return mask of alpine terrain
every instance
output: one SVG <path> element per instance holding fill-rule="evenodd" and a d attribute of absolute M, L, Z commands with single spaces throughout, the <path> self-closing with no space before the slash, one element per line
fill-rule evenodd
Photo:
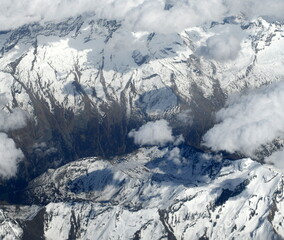
<path fill-rule="evenodd" d="M 283 173 L 284 121 L 284 23 L 265 15 L 250 18 L 243 12 L 170 32 L 166 25 L 163 30 L 131 29 L 128 23 L 118 18 L 103 18 L 91 12 L 62 19 L 32 22 L 0 31 L 0 239 L 155 239 L 284 239 L 284 177 Z M 173 11 L 174 5 L 167 3 L 163 11 Z"/>

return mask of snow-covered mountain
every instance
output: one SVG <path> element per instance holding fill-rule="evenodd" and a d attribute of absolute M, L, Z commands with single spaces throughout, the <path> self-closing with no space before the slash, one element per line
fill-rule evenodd
<path fill-rule="evenodd" d="M 284 79 L 284 24 L 264 18 L 249 20 L 243 15 L 228 17 L 219 22 L 212 22 L 175 33 L 133 32 L 123 25 L 123 21 L 98 19 L 94 14 L 84 14 L 64 21 L 28 24 L 13 30 L 0 32 L 0 124 L 0 132 L 6 132 L 23 154 L 25 159 L 19 163 L 18 176 L 8 181 L 1 181 L 0 239 L 84 239 L 103 239 L 284 239 L 283 216 L 283 175 L 269 166 L 256 162 L 249 158 L 241 158 L 239 153 L 233 156 L 210 153 L 202 144 L 202 137 L 215 123 L 214 114 L 224 106 L 228 97 Z M 167 146 L 138 148 L 128 134 L 146 122 L 166 118 L 175 136 L 184 135 L 184 145 L 174 143 Z M 18 114 L 12 128 L 1 126 L 12 118 L 2 117 L 2 112 L 9 114 L 21 110 L 26 114 Z M 277 139 L 276 143 L 272 142 L 268 150 L 282 148 L 282 139 Z M 259 152 L 257 156 L 261 160 L 265 153 Z M 15 124 L 24 120 L 26 124 Z"/>
<path fill-rule="evenodd" d="M 16 133 L 16 140 L 29 162 L 28 167 L 35 167 L 44 171 L 80 157 L 99 155 L 107 156 L 130 151 L 134 148 L 127 136 L 130 130 L 152 119 L 164 118 L 168 119 L 176 132 L 183 134 L 187 142 L 199 147 L 202 135 L 213 125 L 213 113 L 223 107 L 227 96 L 250 87 L 255 88 L 283 78 L 283 50 L 284 40 L 283 25 L 277 22 L 268 22 L 261 17 L 249 23 L 244 16 L 225 18 L 223 22 L 216 22 L 198 27 L 186 29 L 182 33 L 160 34 L 145 32 L 131 32 L 119 22 L 99 19 L 87 14 L 61 22 L 37 23 L 22 26 L 17 29 L 1 33 L 0 38 L 1 57 L 0 62 L 0 71 L 1 91 L 7 98 L 7 110 L 18 106 L 30 114 L 30 120 L 25 130 Z M 238 37 L 232 41 L 238 50 L 238 54 L 229 49 L 224 51 L 223 55 L 216 55 L 226 46 L 227 42 L 214 45 L 214 36 L 221 36 L 226 39 L 228 31 L 238 32 Z M 53 161 L 42 160 L 47 158 Z"/>
<path fill-rule="evenodd" d="M 221 156 L 214 156 L 202 153 L 186 146 L 172 147 L 162 148 L 142 148 L 134 153 L 107 161 L 100 158 L 88 158 L 80 160 L 54 170 L 50 170 L 30 183 L 25 193 L 26 203 L 33 204 L 28 208 L 24 206 L 1 206 L 0 236 L 4 239 L 136 239 L 280 239 L 284 237 L 283 217 L 283 175 L 269 167 L 248 159 L 233 160 L 223 160 Z"/>

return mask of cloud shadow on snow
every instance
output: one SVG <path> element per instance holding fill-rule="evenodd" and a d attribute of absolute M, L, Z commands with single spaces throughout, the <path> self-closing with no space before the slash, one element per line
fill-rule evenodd
<path fill-rule="evenodd" d="M 87 193 L 95 191 L 102 191 L 109 185 L 117 186 L 123 184 L 124 180 L 120 181 L 116 180 L 115 181 L 112 170 L 105 168 L 107 169 L 98 170 L 88 173 L 77 178 L 67 184 L 71 192 L 78 194 L 83 193 Z"/>
<path fill-rule="evenodd" d="M 158 158 L 146 164 L 146 167 L 155 171 L 155 169 L 159 169 L 159 172 L 154 173 L 152 176 L 152 180 L 159 183 L 164 184 L 168 184 L 183 185 L 187 187 L 199 186 L 205 184 L 209 181 L 213 180 L 218 176 L 219 172 L 222 167 L 223 163 L 213 159 L 213 155 L 211 159 L 206 158 L 202 153 L 193 148 L 185 147 L 180 148 L 180 155 L 174 157 L 169 154 L 161 158 Z M 173 151 L 174 149 L 170 150 Z"/>

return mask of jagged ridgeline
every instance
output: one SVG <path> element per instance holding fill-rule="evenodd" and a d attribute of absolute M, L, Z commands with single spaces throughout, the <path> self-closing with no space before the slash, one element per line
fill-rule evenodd
<path fill-rule="evenodd" d="M 202 136 L 214 124 L 214 113 L 224 106 L 227 96 L 234 92 L 238 92 L 248 87 L 256 87 L 264 85 L 278 78 L 282 73 L 273 70 L 272 62 L 267 60 L 270 51 L 274 51 L 274 59 L 282 59 L 281 52 L 277 51 L 283 38 L 283 25 L 276 23 L 269 23 L 261 18 L 250 23 L 241 17 L 232 17 L 198 28 L 189 28 L 180 33 L 161 34 L 146 32 L 132 32 L 126 29 L 120 21 L 97 19 L 90 15 L 85 15 L 59 22 L 37 23 L 26 25 L 11 31 L 0 32 L 0 46 L 1 50 L 0 67 L 1 90 L 8 100 L 5 111 L 18 107 L 25 111 L 29 116 L 27 124 L 23 129 L 8 132 L 22 150 L 26 159 L 21 163 L 18 177 L 27 180 L 37 176 L 50 168 L 55 168 L 80 157 L 99 156 L 107 157 L 132 151 L 135 147 L 133 140 L 128 138 L 128 132 L 148 121 L 163 118 L 168 120 L 176 134 L 183 134 L 186 143 L 200 148 Z M 243 33 L 240 54 L 229 59 L 224 63 L 222 58 L 214 59 L 214 55 L 204 46 L 205 42 L 217 29 L 236 25 Z"/>
<path fill-rule="evenodd" d="M 0 237 L 14 239 L 111 239 L 230 239 L 234 238 L 247 239 L 280 239 L 283 234 L 283 175 L 261 164 L 250 159 L 242 159 L 233 161 L 227 160 L 220 161 L 217 156 L 206 154 L 184 145 L 185 146 L 158 148 L 159 147 L 143 148 L 130 154 L 107 161 L 102 158 L 88 158 L 73 162 L 56 169 L 51 169 L 31 182 L 24 193 L 22 202 L 31 205 L 3 206 L 0 210 Z"/>

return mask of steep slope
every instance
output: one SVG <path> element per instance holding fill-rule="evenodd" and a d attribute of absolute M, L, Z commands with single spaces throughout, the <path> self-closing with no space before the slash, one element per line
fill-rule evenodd
<path fill-rule="evenodd" d="M 199 147 L 202 135 L 213 125 L 213 113 L 222 107 L 228 95 L 251 87 L 255 88 L 283 78 L 283 25 L 276 22 L 269 22 L 261 18 L 248 22 L 244 16 L 225 18 L 223 22 L 187 29 L 180 33 L 162 34 L 143 32 L 130 32 L 120 22 L 100 19 L 87 14 L 61 22 L 50 22 L 42 25 L 38 23 L 26 25 L 11 31 L 1 32 L 0 37 L 1 56 L 0 61 L 0 75 L 1 91 L 8 98 L 7 111 L 18 106 L 29 113 L 30 119 L 27 127 L 10 133 L 26 156 L 26 163 L 20 170 L 26 173 L 25 179 L 33 178 L 51 167 L 56 167 L 80 157 L 99 155 L 108 156 L 128 152 L 135 148 L 127 136 L 130 130 L 151 119 L 164 118 L 169 120 L 177 133 L 183 133 L 187 143 Z M 224 61 L 209 48 L 210 38 L 220 35 L 231 29 L 240 31 L 240 53 Z"/>
<path fill-rule="evenodd" d="M 249 159 L 242 159 L 234 161 L 222 160 L 221 156 L 212 156 L 200 152 L 188 147 L 181 146 L 162 148 L 142 148 L 135 153 L 108 161 L 98 158 L 83 159 L 72 163 L 55 170 L 50 170 L 32 182 L 26 192 L 27 202 L 41 205 L 41 207 L 28 207 L 20 206 L 16 208 L 10 206 L 2 207 L 3 218 L 0 227 L 3 239 L 22 237 L 22 239 L 78 239 L 102 239 L 280 239 L 284 236 L 283 219 L 283 175 L 267 166 L 262 165 Z"/>

